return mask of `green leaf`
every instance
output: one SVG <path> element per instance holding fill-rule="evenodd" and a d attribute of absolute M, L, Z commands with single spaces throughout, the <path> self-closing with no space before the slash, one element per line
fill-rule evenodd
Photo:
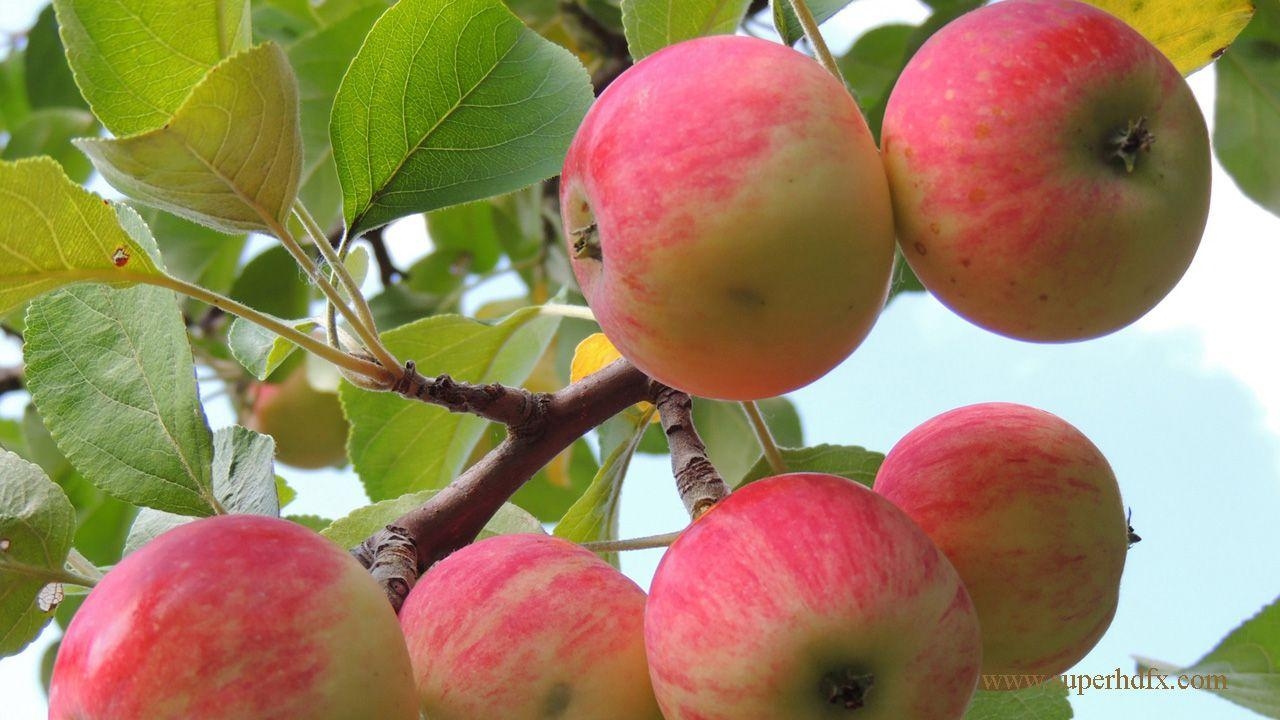
<path fill-rule="evenodd" d="M 301 515 L 288 515 L 284 518 L 309 528 L 317 532 L 321 532 L 326 529 L 332 524 L 331 520 L 316 515 L 306 514 Z"/>
<path fill-rule="evenodd" d="M 838 60 L 838 64 L 847 82 L 853 90 L 861 108 L 868 117 L 876 114 L 877 108 L 882 118 L 884 105 L 892 88 L 905 64 L 908 43 L 916 30 L 914 26 L 903 24 L 891 24 L 872 29 L 859 37 L 847 53 Z M 875 127 L 878 135 L 879 117 Z"/>
<path fill-rule="evenodd" d="M 309 313 L 310 284 L 295 260 L 283 246 L 276 245 L 269 248 L 250 260 L 232 286 L 229 296 L 262 312 L 282 318 L 297 319 L 306 317 Z"/>
<path fill-rule="evenodd" d="M 62 490 L 45 476 L 40 468 L 7 451 L 0 454 L 0 558 L 0 656 L 16 654 L 35 638 L 53 616 L 52 610 L 43 611 L 36 605 L 37 596 L 46 585 L 57 580 L 72 545 L 75 527 L 75 511 Z"/>
<path fill-rule="evenodd" d="M 155 130 L 117 139 L 84 139 L 76 143 L 110 184 L 134 199 L 225 232 L 263 231 L 278 235 L 295 201 L 302 159 L 296 82 L 287 59 L 279 47 L 269 42 L 238 54 L 217 65 L 196 87 L 167 124 Z"/>
<path fill-rule="evenodd" d="M 495 207 L 491 202 L 482 201 L 454 206 L 429 213 L 426 218 L 428 234 L 437 252 L 453 250 L 467 253 L 469 258 L 468 271 L 474 273 L 487 273 L 496 266 L 502 255 L 502 245 L 500 241 L 498 220 Z"/>
<path fill-rule="evenodd" d="M 1258 0 L 1256 16 L 1230 49 L 1217 62 L 1217 86 L 1214 116 L 1214 145 L 1219 161 L 1246 195 L 1273 214 L 1280 215 L 1280 3 L 1275 0 Z"/>
<path fill-rule="evenodd" d="M 734 487 L 763 454 L 750 422 L 739 403 L 694 399 L 694 422 L 708 450 L 709 457 L 730 487 Z M 790 401 L 784 398 L 771 398 L 757 403 L 778 444 L 789 447 L 803 445 L 799 415 Z"/>
<path fill-rule="evenodd" d="M 809 472 L 824 473 L 844 477 L 870 487 L 884 458 L 884 454 L 856 446 L 843 446 L 824 444 L 806 448 L 780 448 L 788 472 Z M 738 485 L 743 485 L 775 474 L 765 459 L 761 458 L 744 475 Z"/>
<path fill-rule="evenodd" d="M 316 30 L 300 39 L 288 48 L 288 56 L 298 79 L 304 159 L 299 196 L 323 228 L 328 229 L 342 218 L 342 195 L 330 140 L 330 121 L 334 100 L 343 76 L 377 18 L 386 10 L 385 5 L 378 3 L 361 9 L 331 25 Z"/>
<path fill-rule="evenodd" d="M 1172 669 L 1146 661 L 1139 661 L 1139 671 L 1155 666 L 1165 673 L 1200 676 L 1209 692 L 1270 718 L 1280 718 L 1280 598 L 1235 629 L 1211 651 L 1191 666 L 1183 669 Z"/>
<path fill-rule="evenodd" d="M 298 348 L 295 344 L 256 324 L 237 317 L 232 323 L 228 334 L 227 343 L 232 354 L 241 365 L 259 380 L 265 380 L 281 366 Z M 292 323 L 296 329 L 309 333 L 320 325 L 314 319 Z"/>
<path fill-rule="evenodd" d="M 28 33 L 25 62 L 25 83 L 32 108 L 59 108 L 88 110 L 88 106 L 76 85 L 63 48 L 53 6 L 49 5 L 42 10 L 35 24 Z"/>
<path fill-rule="evenodd" d="M 273 463 L 275 444 L 272 437 L 238 426 L 220 428 L 214 435 L 212 468 L 213 476 L 213 491 L 224 509 L 230 513 L 279 516 L 281 504 Z M 126 554 L 137 549 L 164 532 L 195 519 L 187 515 L 167 512 L 148 508 L 140 511 L 128 534 L 125 549 Z"/>
<path fill-rule="evenodd" d="M 345 517 L 334 521 L 320 533 L 344 548 L 354 547 L 373 534 L 406 513 L 420 506 L 440 490 L 426 490 L 381 501 L 354 511 Z M 542 526 L 533 516 L 511 504 L 503 504 L 495 515 L 484 527 L 477 539 L 503 534 L 544 533 Z"/>
<path fill-rule="evenodd" d="M 166 289 L 144 286 L 117 291 L 100 285 L 83 285 L 61 290 L 34 301 L 28 310 L 25 349 L 28 388 L 59 449 L 86 478 L 110 494 L 134 504 L 190 515 L 210 515 L 214 510 L 211 467 L 212 441 L 197 394 L 192 355 L 175 295 Z"/>
<path fill-rule="evenodd" d="M 246 235 L 229 235 L 154 208 L 139 208 L 138 212 L 145 220 L 155 238 L 168 271 L 180 279 L 220 292 L 228 291 L 234 279 L 240 258 L 247 241 Z"/>
<path fill-rule="evenodd" d="M 484 430 L 485 420 L 471 415 L 450 413 L 443 408 L 389 393 L 364 391 L 344 382 L 340 392 L 344 409 L 352 427 L 347 451 L 371 499 L 377 501 L 415 491 L 442 487 L 457 475 Z M 527 378 L 554 335 L 560 319 L 540 314 L 539 308 L 525 308 L 493 326 L 457 316 L 447 315 L 432 316 L 384 333 L 387 347 L 399 358 L 416 361 L 419 371 L 429 376 L 445 372 L 458 381 L 519 385 Z"/>
<path fill-rule="evenodd" d="M 743 20 L 751 0 L 638 0 L 622 0 L 621 7 L 625 34 L 631 54 L 636 61 L 662 48 L 686 40 L 714 34 L 733 34 Z"/>
<path fill-rule="evenodd" d="M 573 135 L 592 101 L 590 79 L 575 56 L 529 30 L 498 0 L 401 0 L 377 21 L 343 80 L 334 104 L 331 137 L 344 199 L 344 216 L 353 236 L 397 218 L 508 192 L 558 173 Z"/>
<path fill-rule="evenodd" d="M 31 110 L 25 81 L 24 64 L 25 53 L 18 48 L 10 51 L 0 64 L 0 131 L 8 130 L 21 123 Z"/>
<path fill-rule="evenodd" d="M 804 36 L 804 32 L 789 0 L 772 0 L 773 6 L 775 28 L 785 44 L 792 45 Z M 849 4 L 852 0 L 807 0 L 807 5 L 819 24 L 828 20 Z"/>
<path fill-rule="evenodd" d="M 77 550 L 95 564 L 101 566 L 114 564 L 120 557 L 129 528 L 138 510 L 135 506 L 122 502 L 104 493 L 77 473 L 57 448 L 34 405 L 28 404 L 23 415 L 22 428 L 27 453 L 24 458 L 40 465 L 49 478 L 60 485 L 76 510 L 77 522 L 74 544 Z"/>
<path fill-rule="evenodd" d="M 634 418 L 620 416 L 610 419 L 601 427 L 601 454 L 604 458 L 596 475 L 584 493 L 567 511 L 554 530 L 555 535 L 578 543 L 617 539 L 617 527 L 622 488 L 631 461 L 649 423 L 653 410 Z M 604 553 L 604 559 L 616 567 L 618 563 L 617 553 Z"/>
<path fill-rule="evenodd" d="M 45 108 L 34 111 L 21 123 L 12 129 L 10 138 L 0 157 L 9 160 L 46 155 L 57 160 L 69 177 L 78 182 L 86 181 L 92 172 L 92 165 L 71 143 L 72 139 L 91 134 L 98 123 L 88 111 L 74 108 Z"/>
<path fill-rule="evenodd" d="M 5 312 L 36 296 L 67 284 L 85 281 L 130 284 L 161 273 L 145 248 L 122 227 L 116 211 L 105 201 L 71 181 L 54 159 L 43 157 L 10 162 L 0 161 L 0 216 L 5 220 L 0 226 L 0 312 Z"/>
<path fill-rule="evenodd" d="M 276 492 L 278 501 L 279 508 L 284 508 L 296 499 L 297 493 L 287 482 L 284 478 L 277 475 L 275 479 Z"/>
<path fill-rule="evenodd" d="M 1067 698 L 1067 686 L 1056 679 L 1038 686 L 1016 690 L 977 691 L 963 720 L 1070 720 L 1074 715 Z"/>
<path fill-rule="evenodd" d="M 249 0 L 110 0 L 54 0 L 66 54 L 77 83 L 97 118 L 117 136 L 147 131 L 165 124 L 207 72 L 223 59 L 249 46 Z"/>

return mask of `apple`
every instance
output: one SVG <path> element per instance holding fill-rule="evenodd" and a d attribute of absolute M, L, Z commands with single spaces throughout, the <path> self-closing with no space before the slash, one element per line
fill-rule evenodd
<path fill-rule="evenodd" d="M 308 529 L 281 519 L 246 514 L 199 519 L 165 533 L 124 559 L 92 590 L 68 627 L 53 667 L 49 720 L 243 720 L 417 720 L 410 663 L 393 610 L 372 577 L 345 551 Z"/>
<path fill-rule="evenodd" d="M 475 720 L 479 718 L 586 720 L 661 720 L 648 676 L 643 639 L 644 591 L 590 551 L 566 540 L 544 535 L 520 534 L 490 537 L 459 550 L 432 567 L 413 588 L 401 610 L 400 621 L 409 650 L 422 712 L 432 720 Z"/>
<path fill-rule="evenodd" d="M 1120 580 L 1128 547 L 1128 527 L 1115 477 L 1103 454 L 1078 429 L 1048 412 L 1016 404 L 988 403 L 964 407 L 939 415 L 908 433 L 888 454 L 877 475 L 874 489 L 908 514 L 950 558 L 973 599 L 983 631 L 984 673 L 1058 675 L 1075 664 L 1094 646 L 1110 624 L 1117 607 Z"/>
<path fill-rule="evenodd" d="M 733 492 L 684 531 L 664 556 L 653 579 L 645 619 L 645 636 L 655 693 L 667 720 L 820 719 L 847 717 L 862 720 L 958 720 L 963 715 L 977 684 L 981 650 L 978 624 L 970 598 L 947 559 L 905 514 L 866 487 L 836 476 L 800 472 L 761 480 Z"/>
<path fill-rule="evenodd" d="M 250 414 L 244 423 L 249 428 L 274 437 L 276 445 L 276 460 L 300 469 L 314 469 L 343 465 L 347 462 L 346 445 L 349 426 L 336 393 L 317 390 L 310 385 L 302 363 L 278 383 L 259 383 L 254 386 Z"/>
<path fill-rule="evenodd" d="M 625 358 L 659 381 L 694 395 L 733 400 L 756 399 L 780 394 L 810 383 L 844 360 L 869 332 L 886 298 L 894 250 L 891 208 L 884 171 L 867 125 L 845 87 L 815 61 L 783 45 L 749 37 L 718 36 L 681 42 L 646 57 L 609 85 L 588 113 L 568 150 L 560 185 L 561 213 L 577 280 L 602 329 Z"/>
<path fill-rule="evenodd" d="M 1205 227 L 1210 195 L 1210 151 L 1205 121 L 1188 86 L 1171 62 L 1139 33 L 1106 12 L 1073 0 L 1009 0 L 967 13 L 932 36 L 906 66 L 888 101 L 881 135 L 902 252 L 926 288 L 948 307 L 977 325 L 1010 337 L 1045 342 L 1075 341 L 1104 335 L 1128 325 L 1151 309 L 1174 287 L 1190 264 Z"/>

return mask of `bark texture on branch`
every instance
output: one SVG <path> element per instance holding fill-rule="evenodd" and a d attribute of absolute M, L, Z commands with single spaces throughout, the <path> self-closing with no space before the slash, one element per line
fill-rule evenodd
<path fill-rule="evenodd" d="M 523 389 L 500 386 L 480 386 L 435 380 L 404 380 L 396 387 L 415 388 L 424 383 L 435 389 L 409 395 L 459 411 L 473 412 L 508 425 L 508 435 L 501 444 L 417 509 L 405 514 L 352 550 L 354 556 L 376 573 L 397 613 L 418 575 L 427 567 L 457 549 L 471 542 L 497 510 L 534 474 L 579 437 L 622 410 L 653 395 L 655 383 L 625 360 L 619 360 L 590 376 L 555 393 L 531 393 Z M 408 553 L 406 540 L 412 541 L 415 552 Z"/>
<path fill-rule="evenodd" d="M 658 410 L 669 445 L 673 472 L 679 494 L 692 519 L 696 519 L 730 493 L 729 489 L 721 476 L 708 458 L 706 448 L 694 426 L 692 414 L 692 400 L 688 394 L 660 385 L 655 391 L 653 401 Z"/>

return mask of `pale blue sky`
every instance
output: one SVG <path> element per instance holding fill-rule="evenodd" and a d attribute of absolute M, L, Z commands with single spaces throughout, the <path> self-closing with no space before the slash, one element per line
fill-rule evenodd
<path fill-rule="evenodd" d="M 831 375 L 791 395 L 803 414 L 806 443 L 859 444 L 884 451 L 915 425 L 940 412 L 969 403 L 997 400 L 1021 402 L 1052 411 L 1076 425 L 1100 447 L 1113 465 L 1142 541 L 1129 554 L 1116 621 L 1100 644 L 1075 670 L 1090 674 L 1131 671 L 1135 654 L 1177 663 L 1192 663 L 1232 628 L 1280 595 L 1280 563 L 1276 563 L 1275 520 L 1280 514 L 1280 340 L 1273 273 L 1280 264 L 1280 222 L 1243 198 L 1224 174 L 1216 172 L 1210 226 L 1189 275 L 1164 303 L 1135 326 L 1093 342 L 1058 346 L 1031 345 L 993 336 L 958 319 L 927 295 L 904 297 L 890 305 L 865 344 Z M 1093 692 L 1072 700 L 1078 718 L 1103 720 L 1159 717 L 1170 720 L 1241 719 L 1257 716 L 1202 692 Z M 629 537 L 676 530 L 685 522 L 665 458 L 642 456 L 635 462 L 623 499 L 622 534 Z M 48 632 L 33 651 L 0 662 L 0 689 L 6 720 L 33 720 L 44 715 L 44 698 L 35 680 L 40 650 L 50 639 Z M 302 494 L 295 509 L 336 516 L 361 503 L 359 484 L 331 473 L 284 472 Z M 859 0 L 826 27 L 836 47 L 863 29 L 894 20 L 918 21 L 925 13 L 919 4 L 898 0 Z M 39 0 L 1 0 L 0 30 L 25 28 Z M 627 553 L 623 570 L 646 585 L 660 552 Z M 1212 70 L 1193 75 L 1192 84 L 1204 108 L 1212 109 Z M 396 228 L 406 244 L 423 247 L 413 230 Z M 494 282 L 485 291 L 497 297 L 512 288 Z M 9 414 L 22 403 L 12 395 L 0 407 Z M 213 422 L 229 422 L 225 411 L 214 413 Z M 9 348 L 0 363 L 14 359 Z"/>

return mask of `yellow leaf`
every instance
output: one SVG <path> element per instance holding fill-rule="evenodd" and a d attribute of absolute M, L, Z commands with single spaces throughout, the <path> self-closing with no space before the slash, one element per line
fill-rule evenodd
<path fill-rule="evenodd" d="M 576 382 L 596 372 L 615 361 L 621 358 L 621 354 L 603 333 L 593 333 L 578 344 L 575 350 L 570 369 L 570 383 Z M 649 409 L 651 403 L 641 402 L 634 406 L 634 410 L 641 416 Z M 657 422 L 659 418 L 656 412 L 652 417 L 652 422 Z"/>
<path fill-rule="evenodd" d="M 1255 9 L 1252 0 L 1086 0 L 1091 4 L 1105 10 L 1122 19 L 1139 31 L 1163 52 L 1185 76 L 1212 62 L 1231 44 L 1252 18 Z"/>

